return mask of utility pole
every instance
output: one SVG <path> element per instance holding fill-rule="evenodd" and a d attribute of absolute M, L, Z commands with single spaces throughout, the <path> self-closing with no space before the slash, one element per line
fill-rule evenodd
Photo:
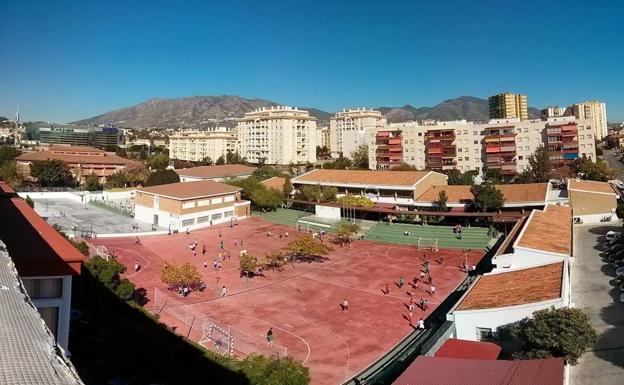
<path fill-rule="evenodd" d="M 15 127 L 14 140 L 14 144 L 16 147 L 20 145 L 21 141 L 21 136 L 19 132 L 19 123 L 20 119 L 19 112 L 19 104 L 17 105 L 16 116 Z"/>

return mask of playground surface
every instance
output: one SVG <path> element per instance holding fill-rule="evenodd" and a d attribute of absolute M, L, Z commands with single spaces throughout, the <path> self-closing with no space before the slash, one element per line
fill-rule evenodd
<path fill-rule="evenodd" d="M 351 248 L 335 245 L 325 261 L 288 264 L 276 271 L 264 270 L 264 276 L 240 278 L 238 254 L 242 249 L 255 256 L 260 256 L 269 251 L 279 249 L 300 233 L 292 227 L 271 223 L 255 217 L 242 221 L 232 228 L 227 225 L 193 231 L 189 234 L 156 235 L 142 237 L 136 246 L 134 237 L 116 238 L 99 238 L 92 241 L 97 245 L 103 245 L 128 267 L 125 276 L 138 286 L 146 290 L 149 302 L 144 307 L 158 314 L 161 321 L 174 328 L 178 334 L 185 335 L 211 349 L 225 349 L 223 336 L 232 336 L 234 355 L 243 356 L 254 350 L 266 354 L 287 354 L 309 366 L 313 385 L 334 385 L 343 383 L 383 355 L 415 328 L 408 321 L 409 293 L 413 291 L 417 302 L 422 298 L 430 302 L 426 311 L 416 306 L 413 316 L 414 325 L 422 317 L 428 323 L 427 317 L 464 279 L 466 274 L 462 269 L 467 258 L 468 265 L 476 265 L 484 255 L 483 248 L 465 252 L 460 249 L 441 249 L 438 253 L 417 250 L 416 245 L 396 245 L 364 240 L 353 242 Z M 199 268 L 207 288 L 184 297 L 172 292 L 159 279 L 159 269 L 166 261 L 194 264 Z M 436 294 L 430 294 L 430 285 L 419 281 L 415 289 L 410 283 L 414 277 L 420 277 L 425 259 L 431 259 L 430 268 Z M 223 269 L 217 270 L 212 265 L 219 253 L 230 251 L 231 259 L 223 260 Z M 197 256 L 193 256 L 188 246 L 193 240 L 198 242 Z M 273 328 L 274 340 L 272 345 L 267 344 L 266 335 L 269 328 Z M 222 285 L 227 287 L 227 297 L 220 298 Z M 350 307 L 344 312 L 340 305 L 346 299 Z M 401 289 L 398 284 L 401 275 L 406 283 Z M 278 235 L 289 232 L 289 237 L 280 239 Z M 135 262 L 139 263 L 140 271 L 134 272 Z M 390 287 L 389 294 L 383 291 L 387 283 Z M 207 250 L 205 257 L 201 252 L 203 244 Z M 224 242 L 224 252 L 220 249 L 220 241 Z M 208 268 L 203 267 L 204 258 L 208 263 Z M 271 229 L 272 237 L 266 236 Z"/>

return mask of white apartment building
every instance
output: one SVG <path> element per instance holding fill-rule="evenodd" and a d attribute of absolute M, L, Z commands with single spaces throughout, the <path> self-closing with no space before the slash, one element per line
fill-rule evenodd
<path fill-rule="evenodd" d="M 335 113 L 330 120 L 330 149 L 333 157 L 337 157 L 341 154 L 348 158 L 356 148 L 363 144 L 367 144 L 367 132 L 373 132 L 384 128 L 387 123 L 386 119 L 379 111 L 363 108 L 350 109 Z"/>
<path fill-rule="evenodd" d="M 521 172 L 529 167 L 529 158 L 539 146 L 545 146 L 558 161 L 570 161 L 577 157 L 584 156 L 596 160 L 592 120 L 569 117 L 561 117 L 544 120 L 497 119 L 486 123 L 476 123 L 463 120 L 458 121 L 440 122 L 430 125 L 422 125 L 417 122 L 391 123 L 383 130 L 369 130 L 367 136 L 369 147 L 369 164 L 371 169 L 379 169 L 378 162 L 382 151 L 377 134 L 386 131 L 395 132 L 399 131 L 403 148 L 391 150 L 402 154 L 402 162 L 414 166 L 419 170 L 430 169 L 436 171 L 455 169 L 465 172 L 471 170 L 480 171 L 486 168 L 499 168 L 503 174 L 512 174 Z M 559 127 L 565 127 L 562 135 Z"/>
<path fill-rule="evenodd" d="M 317 146 L 330 148 L 330 131 L 329 127 L 325 126 L 323 127 L 317 127 Z"/>
<path fill-rule="evenodd" d="M 200 161 L 209 156 L 214 161 L 228 153 L 232 153 L 236 151 L 237 141 L 237 136 L 224 128 L 220 130 L 208 131 L 182 131 L 170 136 L 169 151 L 169 155 L 170 159 L 176 159 L 188 161 Z"/>
<path fill-rule="evenodd" d="M 593 123 L 594 131 L 597 140 L 601 140 L 608 135 L 606 108 L 606 103 L 597 101 L 585 101 L 585 102 L 574 104 L 572 107 L 574 115 L 577 119 L 591 119 Z"/>
<path fill-rule="evenodd" d="M 308 111 L 286 106 L 278 106 L 269 108 L 262 108 L 245 114 L 243 118 L 239 119 L 237 127 L 238 133 L 238 150 L 241 156 L 245 157 L 250 163 L 258 163 L 262 160 L 269 164 L 287 165 L 292 163 L 297 164 L 316 162 L 317 131 L 316 119 L 310 116 Z"/>

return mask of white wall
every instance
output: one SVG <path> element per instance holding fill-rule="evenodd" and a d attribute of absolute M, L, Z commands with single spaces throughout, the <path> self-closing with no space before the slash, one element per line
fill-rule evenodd
<path fill-rule="evenodd" d="M 543 253 L 536 251 L 531 251 L 517 247 L 516 246 L 513 253 L 501 255 L 493 258 L 492 263 L 496 265 L 496 270 L 503 270 L 523 268 L 552 263 L 560 262 L 567 258 L 563 256 L 559 256 L 547 253 Z"/>
<path fill-rule="evenodd" d="M 340 220 L 341 218 L 341 211 L 340 207 L 335 207 L 319 205 L 315 205 L 315 216 L 323 218 L 330 219 Z"/>
<path fill-rule="evenodd" d="M 465 311 L 455 311 L 447 317 L 455 322 L 455 338 L 468 340 L 477 341 L 477 328 L 490 328 L 495 333 L 499 327 L 515 322 L 527 317 L 531 316 L 534 311 L 547 309 L 554 305 L 556 308 L 565 307 L 564 299 L 558 299 L 553 301 L 547 301 L 523 305 L 514 306 L 491 309 L 485 309 Z"/>
<path fill-rule="evenodd" d="M 233 220 L 242 219 L 236 217 L 236 213 L 231 217 L 225 217 L 223 214 L 228 211 L 236 211 L 234 205 L 226 207 L 183 215 L 172 215 L 169 213 L 164 211 L 156 210 L 144 206 L 136 205 L 135 210 L 135 220 L 143 222 L 153 224 L 153 216 L 154 214 L 158 215 L 158 226 L 168 229 L 183 231 L 187 228 L 192 229 L 207 227 L 211 225 L 210 221 L 202 223 L 197 223 L 197 218 L 217 214 L 222 214 L 221 218 L 212 220 L 212 225 L 229 222 L 233 217 Z M 182 224 L 184 220 L 195 219 L 194 224 L 183 226 Z"/>

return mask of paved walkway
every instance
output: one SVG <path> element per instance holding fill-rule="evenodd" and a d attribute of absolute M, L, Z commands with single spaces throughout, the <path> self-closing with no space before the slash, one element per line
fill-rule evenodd
<path fill-rule="evenodd" d="M 620 290 L 614 284 L 615 269 L 602 258 L 602 246 L 606 232 L 610 230 L 624 231 L 619 223 L 613 223 L 608 225 L 602 224 L 574 226 L 574 250 L 575 256 L 572 267 L 572 302 L 587 313 L 599 335 L 598 341 L 593 350 L 582 356 L 577 365 L 571 369 L 570 385 L 609 385 L 622 384 L 624 380 L 624 303 L 619 302 Z"/>

